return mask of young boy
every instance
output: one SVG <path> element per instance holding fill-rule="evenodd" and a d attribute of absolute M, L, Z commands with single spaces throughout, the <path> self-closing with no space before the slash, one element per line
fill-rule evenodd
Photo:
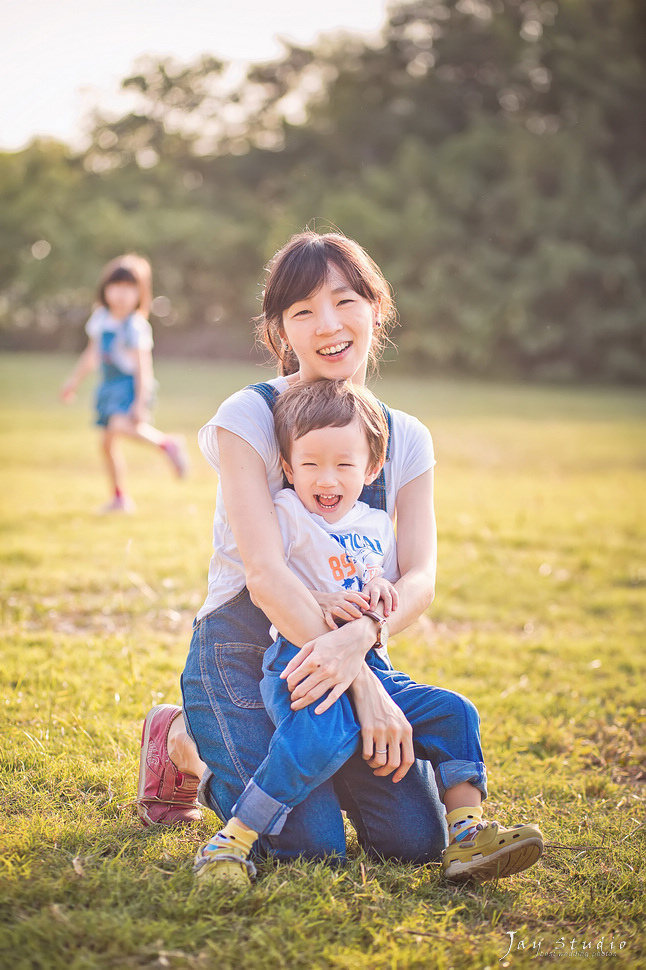
<path fill-rule="evenodd" d="M 359 501 L 363 489 L 377 478 L 385 460 L 389 428 L 379 403 L 369 391 L 351 383 L 323 380 L 295 386 L 281 394 L 274 407 L 274 423 L 284 472 L 291 486 L 278 493 L 275 500 L 288 565 L 315 595 L 329 624 L 368 613 L 378 624 L 379 638 L 365 660 L 411 724 L 416 757 L 429 760 L 434 768 L 439 794 L 447 810 L 449 842 L 441 863 L 448 880 L 485 879 L 511 875 L 532 865 L 542 853 L 542 835 L 535 825 L 521 825 L 508 829 L 482 821 L 482 802 L 487 792 L 477 710 L 467 699 L 451 691 L 415 683 L 406 674 L 393 670 L 386 652 L 387 624 L 375 608 L 381 600 L 387 613 L 397 608 L 396 582 L 399 577 L 394 529 L 388 514 Z M 195 867 L 199 880 L 227 878 L 244 883 L 255 870 L 248 856 L 259 834 L 279 834 L 291 809 L 338 770 L 359 747 L 361 731 L 348 696 L 344 694 L 322 714 L 315 714 L 315 704 L 294 712 L 287 683 L 281 675 L 298 650 L 275 631 L 275 641 L 264 654 L 261 693 L 268 713 L 276 727 L 267 755 L 233 807 L 233 818 L 198 852 Z"/>

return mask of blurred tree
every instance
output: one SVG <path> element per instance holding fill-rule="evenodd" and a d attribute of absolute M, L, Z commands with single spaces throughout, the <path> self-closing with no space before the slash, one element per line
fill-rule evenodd
<path fill-rule="evenodd" d="M 359 239 L 381 264 L 396 290 L 402 325 L 399 338 L 401 357 L 412 367 L 499 375 L 643 381 L 645 375 L 646 171 L 644 12 L 637 0 L 481 0 L 407 0 L 392 6 L 378 45 L 345 35 L 324 36 L 310 50 L 288 43 L 277 61 L 252 66 L 242 80 L 228 64 L 209 57 L 185 66 L 170 60 L 141 62 L 122 85 L 135 97 L 135 108 L 117 120 L 94 117 L 91 148 L 80 158 L 71 158 L 63 147 L 42 143 L 0 159 L 0 183 L 8 243 L 0 252 L 0 312 L 7 328 L 61 325 L 62 334 L 78 319 L 102 261 L 130 247 L 148 253 L 154 264 L 162 325 L 157 343 L 193 353 L 244 354 L 251 344 L 249 318 L 258 311 L 258 269 L 289 234 L 307 224 L 335 225 Z"/>

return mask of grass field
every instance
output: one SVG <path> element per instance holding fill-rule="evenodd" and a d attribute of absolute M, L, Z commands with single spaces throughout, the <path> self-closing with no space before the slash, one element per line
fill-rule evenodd
<path fill-rule="evenodd" d="M 635 391 L 514 387 L 414 380 L 394 372 L 375 387 L 385 401 L 416 413 L 433 431 L 438 460 L 439 581 L 434 608 L 392 646 L 393 661 L 416 677 L 467 693 L 480 708 L 491 787 L 488 813 L 504 822 L 538 820 L 548 844 L 538 865 L 512 879 L 480 887 L 454 888 L 442 882 L 438 864 L 420 868 L 368 861 L 349 834 L 351 860 L 341 872 L 321 864 L 263 865 L 256 886 L 234 895 L 215 887 L 196 893 L 190 866 L 195 847 L 215 826 L 212 815 L 195 831 L 142 830 L 133 808 L 142 714 L 155 702 L 175 702 L 193 615 L 204 597 L 216 481 L 195 445 L 195 432 L 228 393 L 266 372 L 239 365 L 159 362 L 158 424 L 189 437 L 194 471 L 186 482 L 174 481 L 158 453 L 134 446 L 127 449 L 138 515 L 100 518 L 94 511 L 107 497 L 91 420 L 88 387 L 73 409 L 58 404 L 55 393 L 72 361 L 57 357 L 5 356 L 0 363 L 0 424 L 2 603 L 0 964 L 8 970 L 106 968 L 419 970 L 530 966 L 532 959 L 603 959 L 626 969 L 646 966 L 645 888 L 646 828 L 646 659 L 645 655 L 646 519 L 646 394 Z"/>

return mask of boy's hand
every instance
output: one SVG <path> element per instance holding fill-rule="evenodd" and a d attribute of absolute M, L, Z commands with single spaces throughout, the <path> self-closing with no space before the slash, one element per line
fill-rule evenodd
<path fill-rule="evenodd" d="M 71 403 L 76 399 L 76 386 L 73 382 L 69 381 L 64 384 L 59 393 L 60 398 L 65 404 Z"/>
<path fill-rule="evenodd" d="M 341 591 L 330 593 L 311 591 L 322 610 L 326 624 L 333 630 L 339 628 L 334 618 L 347 622 L 361 617 L 364 610 L 369 608 L 369 597 L 362 592 L 352 591 Z"/>
<path fill-rule="evenodd" d="M 380 601 L 383 603 L 383 609 L 384 617 L 387 617 L 398 608 L 398 595 L 397 591 L 393 585 L 383 577 L 377 577 L 364 585 L 362 592 L 368 595 L 369 601 L 368 609 L 374 610 Z"/>

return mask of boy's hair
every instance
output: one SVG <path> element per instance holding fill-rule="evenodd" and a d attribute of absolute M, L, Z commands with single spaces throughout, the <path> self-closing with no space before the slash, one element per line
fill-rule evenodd
<path fill-rule="evenodd" d="M 275 432 L 281 456 L 289 464 L 291 460 L 292 443 L 311 431 L 329 427 L 345 427 L 358 417 L 368 441 L 371 467 L 381 466 L 385 460 L 388 442 L 388 424 L 381 406 L 373 394 L 364 387 L 345 381 L 321 379 L 311 382 L 300 382 L 280 394 L 276 400 L 273 411 Z"/>

